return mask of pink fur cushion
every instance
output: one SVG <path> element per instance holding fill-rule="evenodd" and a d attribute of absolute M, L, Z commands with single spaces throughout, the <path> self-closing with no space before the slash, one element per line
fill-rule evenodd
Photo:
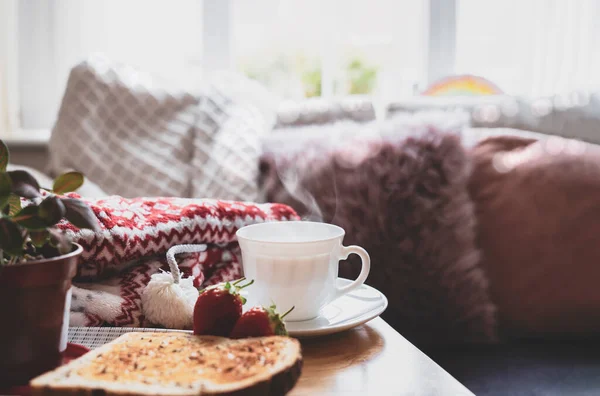
<path fill-rule="evenodd" d="M 600 146 L 554 137 L 541 141 L 511 137 L 499 137 L 485 140 L 472 150 L 475 168 L 469 189 L 475 203 L 478 222 L 478 243 L 483 253 L 482 265 L 488 274 L 492 298 L 497 305 L 500 323 L 506 332 L 514 336 L 555 336 L 597 334 L 600 329 L 600 289 L 598 285 L 600 277 L 600 250 L 598 243 L 600 236 Z"/>
<path fill-rule="evenodd" d="M 425 123 L 410 127 L 403 122 L 390 122 L 376 133 L 341 140 L 333 145 L 310 145 L 311 150 L 299 148 L 295 155 L 286 158 L 270 153 L 262 158 L 263 183 L 268 200 L 290 204 L 305 218 L 319 219 L 339 225 L 346 230 L 345 244 L 357 244 L 366 248 L 372 257 L 372 269 L 367 282 L 385 293 L 391 303 L 382 317 L 410 340 L 422 346 L 470 342 L 489 342 L 496 339 L 495 309 L 489 297 L 485 274 L 479 267 L 479 252 L 475 246 L 475 219 L 472 205 L 466 190 L 471 167 L 458 135 Z M 351 260 L 342 266 L 340 276 L 352 278 L 358 273 L 356 263 Z M 364 128 L 379 128 L 376 124 Z"/>

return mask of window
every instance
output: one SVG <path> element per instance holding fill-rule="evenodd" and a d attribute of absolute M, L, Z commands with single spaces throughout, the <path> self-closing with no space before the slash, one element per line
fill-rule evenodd
<path fill-rule="evenodd" d="M 18 127 L 18 93 L 16 81 L 16 66 L 17 51 L 16 44 L 17 28 L 16 24 L 17 16 L 17 6 L 16 1 L 11 0 L 0 1 L 0 135 L 4 134 Z"/>
<path fill-rule="evenodd" d="M 91 54 L 101 53 L 116 61 L 130 64 L 140 69 L 174 82 L 193 85 L 199 80 L 202 49 L 202 2 L 198 0 L 56 0 L 49 2 L 19 1 L 19 59 L 21 110 L 21 120 L 25 128 L 48 128 L 54 121 L 70 68 Z"/>
<path fill-rule="evenodd" d="M 385 88 L 401 93 L 409 93 L 413 85 L 422 79 L 425 64 L 426 10 L 427 2 L 423 0 L 330 0 L 326 1 L 316 0 L 291 1 L 265 0 L 256 1 L 234 0 L 232 16 L 233 50 L 237 69 L 259 80 L 283 97 L 294 98 L 321 96 L 381 93 Z"/>
<path fill-rule="evenodd" d="M 213 71 L 223 68 L 234 69 L 258 80 L 282 98 L 296 99 L 315 96 L 370 95 L 381 102 L 404 98 L 419 92 L 438 79 L 452 74 L 473 74 L 489 79 L 508 94 L 538 96 L 576 89 L 600 89 L 600 28 L 596 22 L 600 16 L 600 3 L 596 0 L 178 0 L 54 0 L 50 2 L 0 0 L 0 133 L 16 129 L 49 128 L 54 121 L 69 69 L 86 56 L 99 52 L 116 61 L 128 63 L 190 89 L 196 89 Z"/>
<path fill-rule="evenodd" d="M 600 15 L 600 2 L 594 0 L 458 0 L 457 23 L 456 72 L 484 76 L 497 84 L 506 93 L 533 96 L 543 96 L 578 89 L 592 90 L 600 87 L 600 27 L 597 22 Z"/>

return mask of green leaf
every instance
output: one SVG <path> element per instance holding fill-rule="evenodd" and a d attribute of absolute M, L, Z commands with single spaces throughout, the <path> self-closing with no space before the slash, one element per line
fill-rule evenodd
<path fill-rule="evenodd" d="M 22 170 L 17 170 L 13 171 L 7 172 L 11 179 L 12 183 L 12 192 L 22 197 L 29 199 L 35 198 L 41 196 L 40 191 L 40 187 L 37 181 L 29 172 Z"/>
<path fill-rule="evenodd" d="M 0 139 L 0 172 L 5 172 L 10 158 L 9 150 L 4 141 Z"/>
<path fill-rule="evenodd" d="M 57 196 L 48 196 L 39 204 L 38 211 L 38 215 L 46 224 L 48 226 L 54 225 L 60 221 L 64 217 L 66 213 L 66 209 L 64 205 L 61 201 Z"/>
<path fill-rule="evenodd" d="M 4 208 L 4 213 L 10 216 L 13 216 L 17 214 L 22 208 L 21 202 L 21 198 L 17 195 L 11 194 L 9 197 L 8 202 L 8 206 Z"/>
<path fill-rule="evenodd" d="M 12 183 L 10 178 L 7 173 L 2 172 L 0 175 L 0 210 L 3 210 L 8 203 L 10 196 Z"/>
<path fill-rule="evenodd" d="M 21 256 L 23 253 L 23 246 L 25 241 L 24 234 L 20 228 L 13 222 L 7 218 L 0 218 L 0 248 L 5 252 L 13 256 Z"/>
<path fill-rule="evenodd" d="M 24 208 L 11 219 L 20 225 L 20 226 L 30 230 L 43 230 L 47 228 L 47 224 L 43 219 L 39 217 L 38 212 L 38 207 L 34 205 L 31 205 Z"/>
<path fill-rule="evenodd" d="M 62 194 L 74 191 L 78 189 L 84 182 L 84 176 L 79 172 L 74 171 L 63 174 L 59 176 L 54 180 L 53 187 L 53 192 L 57 194 Z"/>
<path fill-rule="evenodd" d="M 66 209 L 66 218 L 70 223 L 79 228 L 87 228 L 96 231 L 100 230 L 98 220 L 91 208 L 81 200 L 72 198 L 62 198 L 61 200 Z"/>
<path fill-rule="evenodd" d="M 35 247 L 40 248 L 44 246 L 48 241 L 49 243 L 50 235 L 49 231 L 45 230 L 40 230 L 42 231 L 31 231 L 29 234 L 31 241 Z"/>

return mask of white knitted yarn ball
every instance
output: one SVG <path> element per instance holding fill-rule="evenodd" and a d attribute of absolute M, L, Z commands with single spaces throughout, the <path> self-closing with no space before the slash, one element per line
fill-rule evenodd
<path fill-rule="evenodd" d="M 174 283 L 172 274 L 168 272 L 160 272 L 152 275 L 150 281 L 141 295 L 142 307 L 143 312 L 147 320 L 153 323 L 165 326 L 166 328 L 183 329 L 191 329 L 193 325 L 193 312 L 196 301 L 199 295 L 199 291 L 195 288 L 191 277 L 181 279 L 178 284 Z"/>

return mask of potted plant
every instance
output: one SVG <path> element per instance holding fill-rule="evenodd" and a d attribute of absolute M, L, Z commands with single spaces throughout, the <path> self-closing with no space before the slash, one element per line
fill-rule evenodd
<path fill-rule="evenodd" d="M 31 174 L 23 170 L 6 171 L 10 153 L 4 142 L 0 141 L 0 387 L 25 383 L 31 378 L 60 364 L 61 354 L 66 348 L 71 292 L 71 281 L 76 272 L 78 259 L 82 251 L 81 246 L 70 242 L 64 233 L 56 225 L 64 219 L 79 228 L 97 229 L 99 223 L 92 210 L 81 200 L 59 195 L 78 189 L 83 182 L 83 176 L 77 172 L 70 172 L 55 178 L 52 189 L 42 188 Z"/>

